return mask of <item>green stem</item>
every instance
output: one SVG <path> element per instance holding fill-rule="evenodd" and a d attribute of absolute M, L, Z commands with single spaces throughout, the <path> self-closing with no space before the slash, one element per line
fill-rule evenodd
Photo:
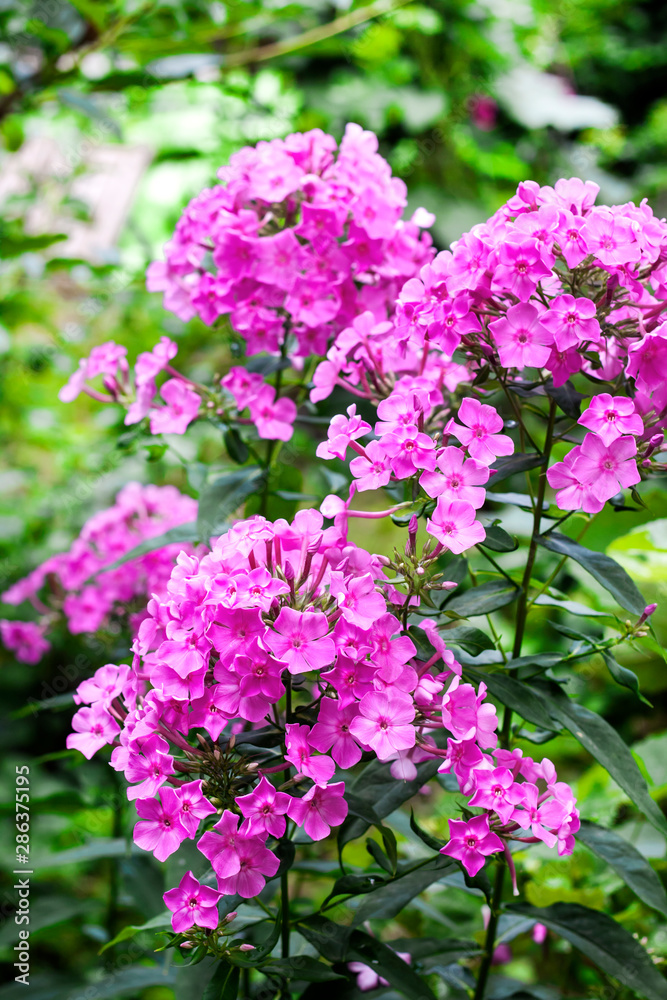
<path fill-rule="evenodd" d="M 281 910 L 282 916 L 281 937 L 282 958 L 288 958 L 290 949 L 290 916 L 289 897 L 288 872 L 286 869 L 281 875 Z"/>
<path fill-rule="evenodd" d="M 546 475 L 551 453 L 556 412 L 556 403 L 551 399 L 545 441 L 539 475 L 538 487 L 533 509 L 533 527 L 527 560 L 522 580 L 522 587 L 517 614 L 515 638 L 512 654 L 513 659 L 520 656 L 523 642 L 528 610 L 528 591 L 538 547 L 538 538 L 540 534 L 542 511 L 547 482 Z M 498 922 L 500 917 L 506 864 L 499 860 L 491 902 L 491 911 L 485 939 L 485 947 L 473 1000 L 483 1000 L 493 960 Z M 508 748 L 511 734 L 512 710 L 505 705 L 500 741 L 502 747 Z"/>

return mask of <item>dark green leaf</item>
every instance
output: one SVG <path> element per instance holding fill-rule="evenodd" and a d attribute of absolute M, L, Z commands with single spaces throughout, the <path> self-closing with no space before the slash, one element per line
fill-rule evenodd
<path fill-rule="evenodd" d="M 522 904 L 511 905 L 508 910 L 528 916 L 543 924 L 568 941 L 590 958 L 598 967 L 630 989 L 634 996 L 644 997 L 648 1000 L 667 1000 L 667 981 L 638 941 L 617 922 L 607 915 L 574 903 L 557 903 L 548 907 L 540 908 Z"/>
<path fill-rule="evenodd" d="M 289 981 L 299 980 L 319 983 L 334 980 L 342 980 L 346 978 L 333 971 L 330 967 L 310 956 L 304 955 L 298 955 L 288 958 L 273 960 L 270 965 L 263 966 L 262 972 L 268 975 L 275 974 Z"/>
<path fill-rule="evenodd" d="M 223 961 L 220 961 L 203 995 L 202 1000 L 236 1000 L 238 992 L 240 977 L 240 968 Z"/>
<path fill-rule="evenodd" d="M 601 651 L 601 654 L 613 679 L 620 685 L 630 689 L 636 696 L 640 700 L 650 707 L 652 707 L 650 702 L 642 695 L 639 689 L 639 682 L 635 673 L 617 662 L 613 656 L 607 651 Z"/>
<path fill-rule="evenodd" d="M 390 919 L 397 915 L 412 899 L 433 883 L 446 876 L 454 873 L 457 869 L 456 863 L 446 856 L 438 855 L 426 864 L 416 870 L 400 876 L 386 883 L 361 902 L 356 911 L 352 926 L 358 926 L 368 919 Z"/>
<path fill-rule="evenodd" d="M 299 922 L 298 927 L 299 932 L 315 947 L 320 955 L 331 962 L 343 962 L 346 958 L 351 928 L 343 925 L 339 925 L 319 914 L 315 914 Z"/>
<path fill-rule="evenodd" d="M 582 820 L 576 838 L 609 864 L 642 901 L 667 917 L 667 894 L 659 877 L 649 863 L 635 847 L 616 833 L 590 821 Z"/>
<path fill-rule="evenodd" d="M 448 646 L 459 646 L 474 656 L 483 651 L 495 649 L 495 643 L 488 635 L 481 630 L 471 626 L 457 625 L 451 628 L 440 629 L 441 636 Z"/>
<path fill-rule="evenodd" d="M 442 846 L 444 846 L 445 841 L 438 839 L 419 826 L 414 816 L 414 810 L 411 809 L 410 822 L 410 827 L 412 830 L 424 844 L 433 850 L 439 851 Z"/>
<path fill-rule="evenodd" d="M 248 359 L 245 364 L 245 367 L 249 372 L 261 374 L 265 376 L 292 367 L 290 360 L 279 357 L 267 356 L 258 356 Z"/>
<path fill-rule="evenodd" d="M 346 875 L 337 879 L 331 891 L 322 904 L 323 907 L 333 898 L 339 895 L 356 895 L 369 893 L 374 891 L 385 882 L 384 877 L 375 874 L 373 875 Z"/>
<path fill-rule="evenodd" d="M 552 730 L 556 728 L 551 714 L 543 699 L 533 691 L 528 684 L 504 673 L 486 673 L 467 666 L 463 668 L 465 675 L 469 675 L 476 683 L 484 682 L 492 696 L 511 709 L 528 721 L 543 729 Z"/>
<path fill-rule="evenodd" d="M 444 963 L 454 962 L 460 958 L 479 953 L 481 949 L 474 941 L 469 941 L 445 938 L 425 938 L 392 938 L 392 946 L 396 951 L 409 953 L 416 960 L 437 956 Z"/>
<path fill-rule="evenodd" d="M 123 941 L 130 939 L 142 931 L 156 931 L 171 928 L 171 923 L 172 913 L 168 911 L 153 918 L 146 923 L 138 926 L 130 925 L 125 927 L 111 940 L 104 944 L 99 953 L 101 954 L 108 949 Z"/>
<path fill-rule="evenodd" d="M 491 501 L 495 503 L 512 505 L 532 512 L 533 508 L 530 497 L 526 494 L 515 492 L 510 492 L 504 493 L 502 492 L 488 491 L 486 495 L 486 502 Z M 545 500 L 543 503 L 543 511 L 547 512 L 549 505 Z"/>
<path fill-rule="evenodd" d="M 296 848 L 294 842 L 287 838 L 283 838 L 278 842 L 276 846 L 272 848 L 274 854 L 279 858 L 280 864 L 277 872 L 274 878 L 278 877 L 291 868 L 294 861 Z"/>
<path fill-rule="evenodd" d="M 350 936 L 347 954 L 348 960 L 360 961 L 368 965 L 389 981 L 390 985 L 410 1000 L 436 1000 L 435 995 L 422 978 L 388 946 L 357 928 Z"/>
<path fill-rule="evenodd" d="M 231 427 L 224 433 L 224 439 L 225 447 L 230 458 L 239 465 L 243 465 L 247 460 L 249 456 L 249 450 L 246 444 L 241 437 L 236 427 Z"/>
<path fill-rule="evenodd" d="M 515 551 L 518 546 L 518 541 L 497 525 L 489 525 L 485 530 L 486 533 L 484 541 L 479 544 L 494 551 L 503 553 Z"/>
<path fill-rule="evenodd" d="M 444 607 L 445 612 L 453 612 L 462 617 L 469 617 L 487 614 L 511 603 L 516 600 L 520 592 L 520 588 L 509 583 L 505 578 L 491 580 L 477 587 L 471 588 L 461 595 L 454 596 L 448 600 Z"/>
<path fill-rule="evenodd" d="M 667 821 L 658 806 L 650 796 L 646 782 L 631 752 L 616 730 L 601 717 L 568 697 L 554 684 L 549 684 L 542 681 L 534 681 L 531 685 L 534 692 L 541 695 L 551 715 L 570 731 L 581 744 L 609 773 L 657 830 L 667 834 Z"/>
<path fill-rule="evenodd" d="M 635 614 L 641 615 L 647 603 L 626 571 L 614 560 L 605 554 L 588 549 L 561 533 L 552 533 L 538 538 L 538 543 L 552 552 L 573 558 L 577 562 L 612 595 L 621 606 Z"/>
<path fill-rule="evenodd" d="M 57 867 L 67 864 L 81 863 L 106 858 L 122 857 L 134 852 L 141 853 L 141 850 L 132 845 L 124 838 L 96 838 L 85 845 L 37 858 L 34 864 L 35 869 L 43 869 Z"/>
<path fill-rule="evenodd" d="M 541 455 L 537 453 L 529 454 L 517 453 L 510 456 L 498 459 L 495 464 L 491 468 L 491 478 L 489 482 L 490 487 L 514 475 L 534 468 L 542 464 L 543 459 Z"/>
<path fill-rule="evenodd" d="M 577 420 L 581 414 L 581 402 L 588 397 L 574 389 L 571 383 L 567 381 L 561 386 L 555 387 L 551 378 L 545 387 L 547 395 L 551 397 L 565 414 L 574 420 Z"/>
<path fill-rule="evenodd" d="M 378 842 L 370 837 L 366 839 L 366 848 L 368 852 L 378 865 L 390 875 L 394 873 L 393 865 Z"/>
<path fill-rule="evenodd" d="M 225 529 L 230 518 L 247 497 L 260 490 L 264 482 L 265 473 L 255 465 L 219 476 L 203 488 L 200 497 L 197 525 L 200 539 L 205 540 L 220 533 Z"/>

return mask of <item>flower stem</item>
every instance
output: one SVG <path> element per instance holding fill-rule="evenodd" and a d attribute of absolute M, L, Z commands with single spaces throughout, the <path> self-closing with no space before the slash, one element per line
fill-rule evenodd
<path fill-rule="evenodd" d="M 528 592 L 539 541 L 543 505 L 547 483 L 546 474 L 550 458 L 556 413 L 556 403 L 551 399 L 545 441 L 539 473 L 538 487 L 533 509 L 533 527 L 526 564 L 522 580 L 522 588 L 517 613 L 515 637 L 512 653 L 512 658 L 520 657 L 523 642 L 529 605 L 528 600 Z M 483 1000 L 490 971 L 492 966 L 497 928 L 501 910 L 506 864 L 500 860 L 496 873 L 491 903 L 491 912 L 486 934 L 484 955 L 481 964 L 473 1000 Z M 512 710 L 506 706 L 504 712 L 500 741 L 501 746 L 508 748 L 511 734 Z"/>

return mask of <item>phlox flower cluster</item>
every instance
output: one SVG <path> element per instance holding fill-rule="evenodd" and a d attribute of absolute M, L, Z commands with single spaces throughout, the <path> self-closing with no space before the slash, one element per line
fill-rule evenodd
<path fill-rule="evenodd" d="M 28 601 L 40 617 L 38 622 L 0 621 L 0 632 L 3 643 L 21 662 L 36 663 L 51 647 L 45 636 L 63 617 L 71 634 L 92 633 L 108 624 L 112 617 L 120 617 L 135 631 L 145 614 L 145 604 L 149 594 L 164 594 L 177 554 L 184 549 L 183 543 L 173 543 L 129 561 L 115 569 L 104 569 L 143 541 L 160 535 L 172 528 L 196 519 L 197 503 L 171 486 L 158 487 L 131 482 L 120 491 L 113 506 L 96 514 L 85 523 L 79 536 L 68 551 L 52 556 L 1 595 L 5 603 L 15 605 Z"/>
<path fill-rule="evenodd" d="M 406 202 L 406 187 L 400 179 L 392 177 L 389 165 L 377 152 L 377 136 L 350 123 L 339 147 L 333 137 L 317 129 L 246 147 L 234 154 L 218 174 L 221 183 L 200 193 L 187 206 L 165 251 L 165 260 L 151 264 L 147 272 L 148 290 L 164 292 L 164 306 L 185 321 L 197 315 L 208 325 L 227 315 L 233 329 L 244 339 L 247 353 L 278 353 L 284 345 L 292 358 L 325 353 L 331 338 L 366 309 L 382 320 L 392 311 L 399 287 L 432 257 L 430 238 L 419 228 L 432 224 L 433 217 L 420 208 L 409 222 L 401 218 Z"/>
<path fill-rule="evenodd" d="M 303 510 L 290 523 L 255 517 L 238 522 L 203 555 L 181 553 L 162 598 L 153 598 L 135 639 L 133 667 L 108 664 L 77 689 L 78 710 L 67 745 L 89 756 L 113 743 L 112 766 L 126 775 L 129 799 L 136 802 L 135 842 L 163 861 L 191 838 L 213 867 L 219 895 L 255 896 L 279 868 L 276 843 L 295 826 L 318 842 L 346 818 L 345 773 L 365 758 L 389 762 L 395 780 L 417 777 L 416 764 L 435 755 L 446 758 L 442 767 L 468 768 L 461 789 L 474 792 L 499 842 L 531 817 L 533 835 L 568 850 L 565 811 L 546 805 L 542 790 L 534 804 L 526 782 L 512 798 L 514 813 L 508 818 L 495 790 L 484 797 L 486 774 L 515 766 L 496 750 L 496 761 L 482 751 L 497 747 L 495 708 L 485 700 L 485 688 L 460 683 L 461 667 L 429 621 L 424 625 L 435 652 L 428 661 L 419 660 L 415 645 L 399 619 L 384 561 L 349 542 L 337 525 L 326 527 L 319 511 Z M 183 926 L 183 893 L 194 893 L 193 911 L 213 904 L 191 882 L 167 893 L 175 928 Z M 282 750 L 249 758 L 256 730 L 273 733 Z M 547 773 L 551 798 L 556 778 L 545 762 L 528 773 L 532 787 Z M 447 752 L 438 748 L 433 731 L 452 735 Z M 568 815 L 574 830 L 574 802 L 570 794 Z"/>

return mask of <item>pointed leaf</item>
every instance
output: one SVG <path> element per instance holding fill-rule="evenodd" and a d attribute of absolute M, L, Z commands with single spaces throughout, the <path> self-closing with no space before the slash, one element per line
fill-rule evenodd
<path fill-rule="evenodd" d="M 453 612 L 462 617 L 467 617 L 487 614 L 511 603 L 516 600 L 521 591 L 520 587 L 512 585 L 507 579 L 503 578 L 491 580 L 479 586 L 471 588 L 464 593 L 450 598 L 442 609 L 446 612 Z"/>
<path fill-rule="evenodd" d="M 88 579 L 86 583 L 93 581 L 97 576 L 114 570 L 127 563 L 144 555 L 172 544 L 181 544 L 198 541 L 200 537 L 196 522 L 188 522 L 176 526 L 161 534 L 148 539 L 130 550 L 113 562 L 98 569 L 93 576 Z"/>
<path fill-rule="evenodd" d="M 642 695 L 639 689 L 639 680 L 634 672 L 618 663 L 612 655 L 605 651 L 601 651 L 601 654 L 613 679 L 620 685 L 630 689 L 636 696 L 640 700 L 650 707 L 652 707 L 650 702 Z"/>
<path fill-rule="evenodd" d="M 476 683 L 484 682 L 492 696 L 514 711 L 524 719 L 545 730 L 552 730 L 560 727 L 554 721 L 548 707 L 543 699 L 538 696 L 528 684 L 504 673 L 486 673 L 465 665 L 464 674 L 471 677 Z"/>
<path fill-rule="evenodd" d="M 433 883 L 446 876 L 454 873 L 457 869 L 456 863 L 445 856 L 439 855 L 418 869 L 398 877 L 386 883 L 370 896 L 366 897 L 357 908 L 353 921 L 353 926 L 358 926 L 368 919 L 390 919 L 397 915 L 412 899 Z"/>
<path fill-rule="evenodd" d="M 350 936 L 347 954 L 348 960 L 361 961 L 388 980 L 391 986 L 409 1000 L 436 1000 L 434 993 L 422 978 L 388 946 L 357 928 Z"/>
<path fill-rule="evenodd" d="M 482 546 L 496 552 L 505 553 L 515 551 L 518 547 L 518 541 L 497 525 L 488 525 L 485 530 L 485 541 L 478 543 Z"/>
<path fill-rule="evenodd" d="M 498 459 L 491 469 L 490 487 L 514 475 L 534 468 L 542 464 L 543 460 L 542 456 L 537 453 L 527 454 L 521 453 L 517 453 L 510 456 Z"/>
<path fill-rule="evenodd" d="M 230 472 L 218 477 L 204 487 L 200 496 L 197 524 L 200 538 L 204 540 L 221 533 L 225 529 L 230 518 L 247 497 L 261 489 L 265 478 L 265 472 L 256 466 L 251 466 Z"/>
<path fill-rule="evenodd" d="M 223 961 L 221 961 L 218 965 L 203 995 L 202 1000 L 236 1000 L 238 992 L 240 977 L 240 968 Z"/>
<path fill-rule="evenodd" d="M 551 906 L 540 908 L 522 904 L 508 906 L 508 911 L 525 915 L 546 926 L 578 948 L 602 970 L 630 989 L 633 995 L 651 1000 L 667 1000 L 667 981 L 638 941 L 613 919 L 605 914 L 574 903 L 556 903 Z"/>
<path fill-rule="evenodd" d="M 301 980 L 318 983 L 336 980 L 345 980 L 346 977 L 334 972 L 332 968 L 319 961 L 311 956 L 303 955 L 297 955 L 287 958 L 274 960 L 268 965 L 262 967 L 262 972 L 267 975 L 276 974 L 284 978 L 289 982 Z"/>
<path fill-rule="evenodd" d="M 582 820 L 576 838 L 581 841 L 603 860 L 607 862 L 642 901 L 667 917 L 667 894 L 660 878 L 643 855 L 630 843 L 613 831 L 605 828 L 591 821 Z"/>
<path fill-rule="evenodd" d="M 540 545 L 555 553 L 573 558 L 577 562 L 616 599 L 620 606 L 640 616 L 647 603 L 628 573 L 612 558 L 602 553 L 586 548 L 563 534 L 553 532 L 547 535 L 539 536 L 537 540 Z"/>

